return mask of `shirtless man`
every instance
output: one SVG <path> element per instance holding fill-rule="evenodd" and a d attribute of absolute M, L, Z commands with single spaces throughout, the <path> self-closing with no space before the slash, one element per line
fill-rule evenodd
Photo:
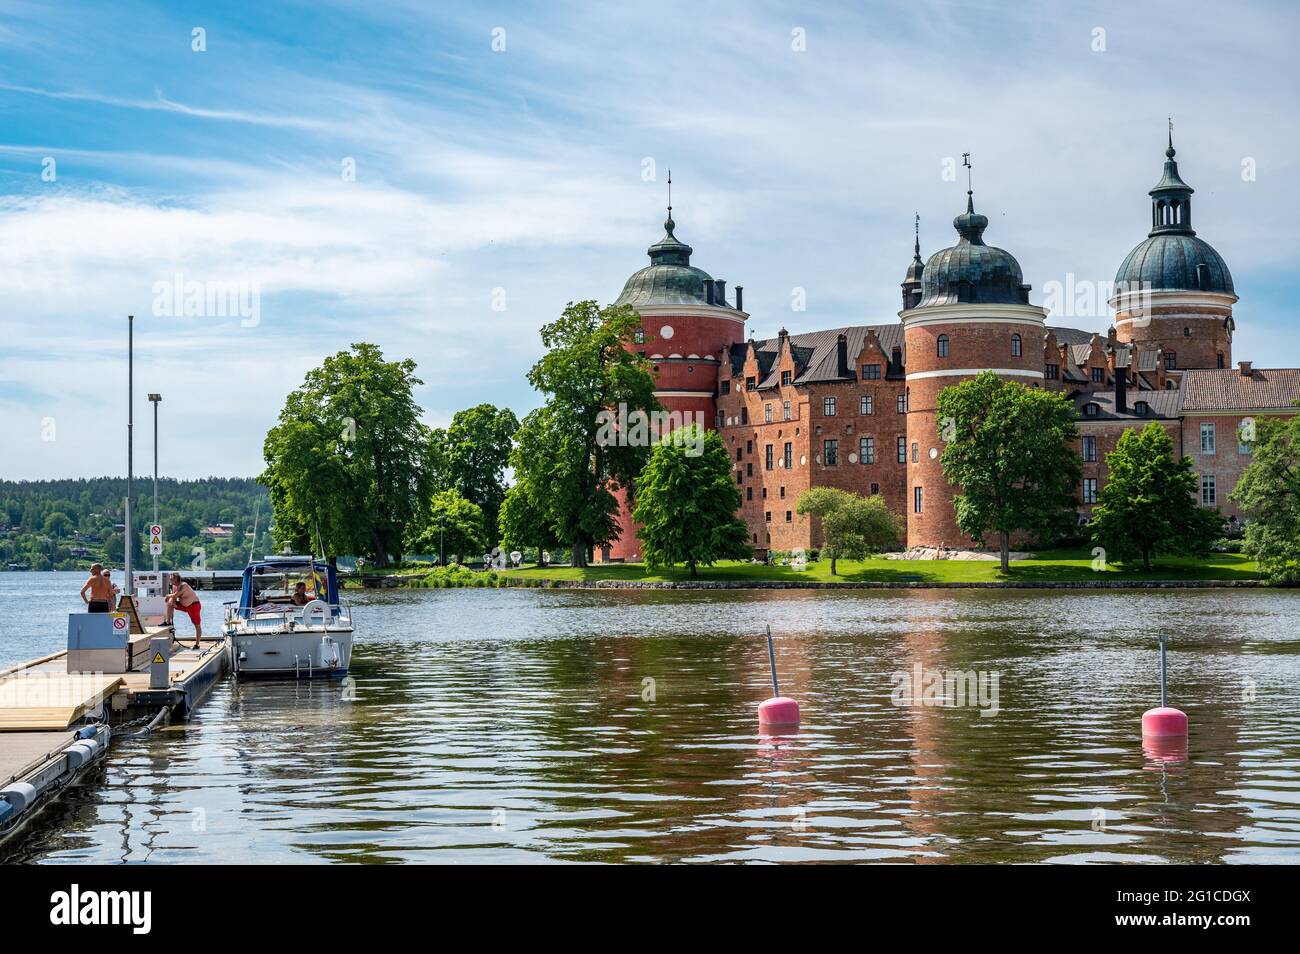
<path fill-rule="evenodd" d="M 80 595 L 89 613 L 107 613 L 111 611 L 111 602 L 113 585 L 108 576 L 102 573 L 102 565 L 96 562 L 90 569 L 90 576 L 80 591 Z"/>
<path fill-rule="evenodd" d="M 167 610 L 165 621 L 166 625 L 173 625 L 174 610 L 178 607 L 188 615 L 195 628 L 195 648 L 199 649 L 202 636 L 201 627 L 201 604 L 196 594 L 190 585 L 182 580 L 179 573 L 172 572 L 169 578 L 171 592 L 166 597 Z"/>

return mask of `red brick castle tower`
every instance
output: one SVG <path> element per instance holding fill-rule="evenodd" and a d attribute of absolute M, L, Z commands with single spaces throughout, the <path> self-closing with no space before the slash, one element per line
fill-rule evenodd
<path fill-rule="evenodd" d="M 725 282 L 690 264 L 693 249 L 676 238 L 670 203 L 663 237 L 648 249 L 650 264 L 631 275 L 615 303 L 630 305 L 642 316 L 642 332 L 634 347 L 653 363 L 657 377 L 656 397 L 665 411 L 702 416 L 705 427 L 713 429 L 716 419 L 716 386 L 721 352 L 744 339 L 743 288 L 735 286 L 735 307 L 727 302 Z M 595 554 L 596 561 L 639 560 L 642 548 L 624 498 L 620 495 L 619 523 L 622 531 L 618 541 Z"/>
<path fill-rule="evenodd" d="M 908 546 L 966 547 L 973 544 L 958 531 L 952 499 L 958 491 L 944 480 L 940 459 L 944 444 L 936 409 L 939 391 L 991 369 L 1001 376 L 1028 384 L 1042 381 L 1045 310 L 1030 304 L 1019 264 L 1009 252 L 984 244 L 983 235 L 989 219 L 973 210 L 973 192 L 968 188 L 968 209 L 954 220 L 959 242 L 930 256 L 922 271 L 919 299 L 904 285 L 905 308 L 899 315 L 904 328 L 906 367 L 906 510 Z"/>

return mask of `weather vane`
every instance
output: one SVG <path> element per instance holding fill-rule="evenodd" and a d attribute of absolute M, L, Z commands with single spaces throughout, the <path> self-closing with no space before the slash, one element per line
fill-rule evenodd
<path fill-rule="evenodd" d="M 672 206 L 671 189 L 672 184 L 671 173 L 671 169 L 669 168 L 667 177 L 668 199 L 668 206 L 667 206 L 670 217 L 671 217 Z"/>
<path fill-rule="evenodd" d="M 970 152 L 962 153 L 963 165 L 968 171 L 968 194 L 972 193 L 971 174 L 972 166 L 970 160 Z"/>

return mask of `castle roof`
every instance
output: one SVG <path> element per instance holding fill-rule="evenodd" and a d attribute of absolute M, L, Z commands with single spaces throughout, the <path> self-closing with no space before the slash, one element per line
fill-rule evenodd
<path fill-rule="evenodd" d="M 1300 369 L 1251 369 L 1247 363 L 1247 374 L 1239 368 L 1227 369 L 1197 369 L 1184 371 L 1181 384 L 1184 410 L 1188 412 L 1215 410 L 1278 410 L 1292 408 L 1300 401 Z"/>

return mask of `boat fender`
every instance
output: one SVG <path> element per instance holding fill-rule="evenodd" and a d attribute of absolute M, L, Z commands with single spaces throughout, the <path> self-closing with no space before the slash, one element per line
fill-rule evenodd
<path fill-rule="evenodd" d="M 22 782 L 16 782 L 0 790 L 0 796 L 13 806 L 15 811 L 21 812 L 27 809 L 35 800 L 38 794 L 37 790 L 30 783 Z"/>
<path fill-rule="evenodd" d="M 78 742 L 65 749 L 63 754 L 67 757 L 69 770 L 79 769 L 93 758 L 93 751 L 86 742 Z"/>
<path fill-rule="evenodd" d="M 78 730 L 77 735 L 77 739 L 89 739 L 96 736 L 99 728 L 97 725 L 87 725 Z"/>
<path fill-rule="evenodd" d="M 340 663 L 340 654 L 338 645 L 331 637 L 327 636 L 322 638 L 320 649 L 321 668 L 336 668 Z"/>

